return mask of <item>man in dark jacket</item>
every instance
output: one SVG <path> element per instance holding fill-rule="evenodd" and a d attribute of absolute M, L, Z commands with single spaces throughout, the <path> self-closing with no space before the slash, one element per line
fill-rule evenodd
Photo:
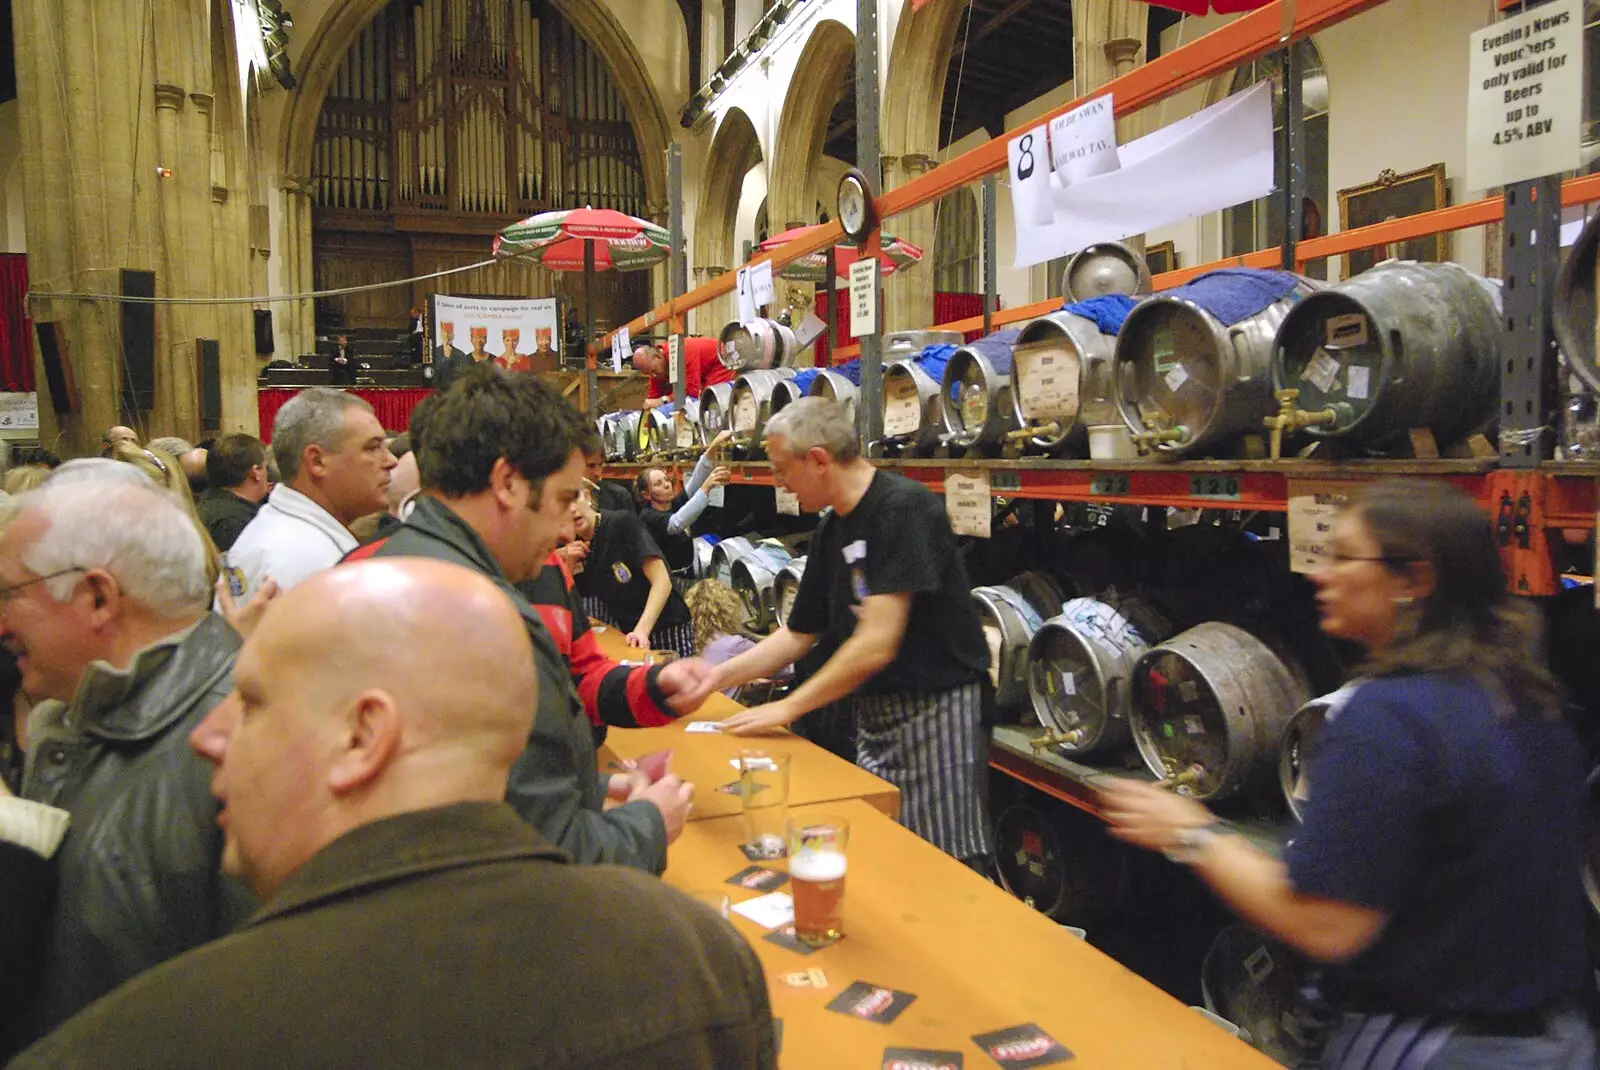
<path fill-rule="evenodd" d="M 235 432 L 218 438 L 206 453 L 205 468 L 209 487 L 195 498 L 196 512 L 220 552 L 229 550 L 246 525 L 253 519 L 270 489 L 267 477 L 265 446 L 257 437 Z"/>
<path fill-rule="evenodd" d="M 47 931 L 37 982 L 18 1013 L 22 1039 L 42 1034 L 122 982 L 189 948 L 229 932 L 253 907 L 243 889 L 218 874 L 222 843 L 207 765 L 188 750 L 187 734 L 228 691 L 238 635 L 210 611 L 202 542 L 188 515 L 160 491 L 115 480 L 91 480 L 44 487 L 20 498 L 18 514 L 0 535 L 0 639 L 17 655 L 24 690 L 42 700 L 31 717 L 22 798 L 68 812 L 71 825 L 53 861 L 59 880 L 59 895 L 40 924 Z"/>
<path fill-rule="evenodd" d="M 682 830 L 693 788 L 670 774 L 648 786 L 620 777 L 601 781 L 590 726 L 567 664 L 538 612 L 514 584 L 537 576 L 563 528 L 571 526 L 570 507 L 583 482 L 581 445 L 590 432 L 581 414 L 536 378 L 483 367 L 473 369 L 432 401 L 425 420 L 413 420 L 411 432 L 423 489 L 403 527 L 387 538 L 352 551 L 345 560 L 408 556 L 432 557 L 465 566 L 495 581 L 521 612 L 540 677 L 539 706 L 524 752 L 512 769 L 506 801 L 546 838 L 581 863 L 614 862 L 659 873 L 665 868 L 667 846 Z M 652 702 L 661 707 L 673 705 L 674 696 L 703 689 L 703 663 L 675 663 L 645 678 Z M 605 810 L 608 791 L 625 804 Z"/>
<path fill-rule="evenodd" d="M 345 566 L 316 575 L 272 604 L 240 654 L 236 689 L 193 734 L 194 747 L 217 766 L 213 787 L 224 806 L 227 868 L 244 876 L 266 905 L 242 930 L 151 972 L 103 1000 L 20 1058 L 15 1067 L 301 1068 L 527 1066 L 550 1070 L 645 1067 L 690 1070 L 775 1067 L 774 1029 L 762 969 L 746 941 L 716 914 L 650 877 L 617 866 L 573 866 L 500 801 L 528 731 L 538 678 L 516 610 L 495 583 L 458 565 L 391 557 Z"/>

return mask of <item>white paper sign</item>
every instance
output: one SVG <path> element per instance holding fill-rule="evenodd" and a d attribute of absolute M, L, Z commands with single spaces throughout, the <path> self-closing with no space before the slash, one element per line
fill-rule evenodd
<path fill-rule="evenodd" d="M 1060 186 L 1117 170 L 1120 165 L 1116 143 L 1115 120 L 1112 94 L 1106 94 L 1051 120 L 1049 126 L 1052 165 Z"/>
<path fill-rule="evenodd" d="M 863 257 L 851 264 L 849 273 L 851 300 L 851 334 L 856 337 L 873 334 L 877 329 L 877 284 L 878 264 L 876 259 Z"/>
<path fill-rule="evenodd" d="M 9 430 L 37 430 L 39 426 L 37 392 L 0 392 L 0 429 Z"/>
<path fill-rule="evenodd" d="M 622 363 L 632 352 L 630 333 L 627 326 L 622 326 L 615 335 L 616 347 L 613 362 L 613 371 L 620 373 L 622 369 Z"/>
<path fill-rule="evenodd" d="M 611 368 L 613 372 L 620 373 L 622 361 L 621 335 L 620 331 L 612 334 L 610 341 Z"/>
<path fill-rule="evenodd" d="M 1063 187 L 1045 183 L 1051 190 L 1052 214 L 1040 225 L 1026 225 L 1018 210 L 1015 267 L 1026 267 L 1075 252 L 1097 242 L 1120 239 L 1269 195 L 1275 184 L 1271 82 L 1266 81 L 1117 149 L 1120 166 L 1115 172 L 1088 177 Z M 1021 204 L 1014 175 L 1011 190 L 1014 207 Z"/>
<path fill-rule="evenodd" d="M 751 285 L 754 301 L 757 306 L 766 306 L 774 303 L 776 299 L 771 261 L 762 261 L 755 264 L 749 269 L 751 274 Z"/>
<path fill-rule="evenodd" d="M 1365 400 L 1369 397 L 1370 381 L 1370 369 L 1362 365 L 1351 365 L 1348 369 L 1347 378 L 1348 382 L 1347 393 L 1349 398 L 1353 400 Z"/>
<path fill-rule="evenodd" d="M 753 432 L 758 420 L 758 406 L 752 390 L 735 391 L 732 428 L 735 432 L 744 433 Z"/>
<path fill-rule="evenodd" d="M 775 487 L 776 512 L 780 515 L 800 516 L 799 499 L 796 495 L 781 487 Z"/>
<path fill-rule="evenodd" d="M 947 511 L 954 534 L 990 538 L 991 509 L 990 480 L 987 471 L 981 470 L 970 474 L 948 473 L 945 480 L 945 491 Z"/>
<path fill-rule="evenodd" d="M 1288 490 L 1288 526 L 1290 569 L 1297 573 L 1310 573 L 1324 566 L 1331 551 L 1330 542 L 1334 520 L 1348 499 L 1349 490 L 1336 484 L 1291 481 Z"/>
<path fill-rule="evenodd" d="M 892 378 L 886 377 L 882 380 L 884 393 L 884 434 L 895 437 L 910 435 L 918 429 L 921 421 L 921 400 L 912 376 L 898 375 Z"/>
<path fill-rule="evenodd" d="M 801 322 L 794 330 L 797 344 L 800 349 L 808 347 L 825 332 L 827 326 L 826 322 L 812 312 L 807 312 Z"/>
<path fill-rule="evenodd" d="M 725 497 L 725 486 L 719 485 L 707 492 L 707 501 L 709 507 L 720 508 L 724 507 Z"/>
<path fill-rule="evenodd" d="M 752 274 L 749 268 L 739 268 L 736 273 L 737 316 L 740 322 L 750 322 L 758 317 L 757 307 L 753 290 L 753 283 Z"/>
<path fill-rule="evenodd" d="M 683 361 L 682 336 L 678 334 L 671 334 L 668 341 L 669 361 L 669 379 L 675 385 L 683 380 Z"/>
<path fill-rule="evenodd" d="M 1008 143 L 1008 172 L 1016 226 L 1019 236 L 1027 228 L 1051 224 L 1053 217 L 1050 195 L 1048 145 L 1048 126 L 1041 124 L 1019 135 Z"/>
<path fill-rule="evenodd" d="M 1579 168 L 1580 148 L 1583 90 L 1583 6 L 1579 0 L 1554 0 L 1470 35 L 1470 44 L 1465 187 L 1481 189 Z"/>
<path fill-rule="evenodd" d="M 1070 420 L 1077 414 L 1079 401 L 1077 361 L 1069 357 L 1064 348 L 1050 343 L 1029 343 L 1013 349 L 1013 359 L 1019 373 L 1021 406 L 1025 417 L 1029 422 Z"/>

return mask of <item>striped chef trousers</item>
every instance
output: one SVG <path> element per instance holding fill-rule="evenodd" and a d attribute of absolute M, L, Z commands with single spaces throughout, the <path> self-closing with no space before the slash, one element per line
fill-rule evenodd
<path fill-rule="evenodd" d="M 593 620 L 597 620 L 604 625 L 616 627 L 617 625 L 602 599 L 597 595 L 582 594 L 582 601 L 584 612 Z"/>
<path fill-rule="evenodd" d="M 901 794 L 900 823 L 958 860 L 978 860 L 994 854 L 987 802 L 989 733 L 983 724 L 983 693 L 977 682 L 940 692 L 856 696 L 857 730 L 857 765 L 899 787 Z"/>
<path fill-rule="evenodd" d="M 691 621 L 686 621 L 681 624 L 670 626 L 657 626 L 652 632 L 650 638 L 651 648 L 657 650 L 670 650 L 685 658 L 695 656 L 693 625 Z"/>

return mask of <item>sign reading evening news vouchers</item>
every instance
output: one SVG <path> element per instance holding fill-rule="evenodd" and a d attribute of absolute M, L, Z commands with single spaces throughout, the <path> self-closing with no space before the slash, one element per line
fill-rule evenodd
<path fill-rule="evenodd" d="M 0 430 L 38 430 L 39 426 L 37 392 L 0 392 Z"/>
<path fill-rule="evenodd" d="M 1583 90 L 1583 6 L 1580 0 L 1553 0 L 1521 15 L 1501 21 L 1471 36 L 1470 43 L 1465 187 L 1483 189 L 1579 168 Z"/>
<path fill-rule="evenodd" d="M 507 365 L 514 365 L 518 356 L 558 359 L 560 347 L 556 298 L 522 299 L 474 298 L 436 294 L 431 296 L 433 335 L 433 359 L 437 364 L 451 357 L 451 349 L 469 353 L 473 350 L 474 331 L 483 339 L 483 349 L 494 359 L 505 358 Z"/>
<path fill-rule="evenodd" d="M 876 259 L 863 257 L 850 265 L 849 276 L 851 299 L 851 334 L 857 337 L 875 333 L 877 329 L 877 285 L 878 263 Z"/>

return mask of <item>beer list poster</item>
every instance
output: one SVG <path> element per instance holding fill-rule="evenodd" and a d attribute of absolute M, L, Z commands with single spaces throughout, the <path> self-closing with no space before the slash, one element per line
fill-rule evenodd
<path fill-rule="evenodd" d="M 1471 35 L 1469 74 L 1465 186 L 1469 189 L 1489 189 L 1527 179 L 1578 169 L 1580 165 L 1581 116 L 1583 95 L 1583 9 L 1581 0 L 1555 0 Z"/>

